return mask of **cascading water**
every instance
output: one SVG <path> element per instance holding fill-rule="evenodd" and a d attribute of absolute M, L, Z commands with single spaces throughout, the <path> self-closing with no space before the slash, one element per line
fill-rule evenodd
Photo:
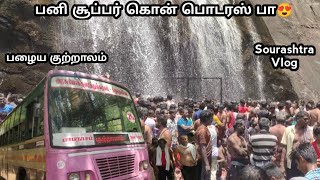
<path fill-rule="evenodd" d="M 224 82 L 224 89 L 229 93 L 225 93 L 225 98 L 236 100 L 242 95 L 243 95 L 245 90 L 242 71 L 243 72 L 241 48 L 241 42 L 242 44 L 241 36 L 234 19 L 227 19 L 223 17 L 190 17 L 189 22 L 193 37 L 194 35 L 197 46 L 196 51 L 198 55 L 198 60 L 201 65 L 201 76 L 208 77 L 222 77 Z M 230 2 L 227 0 L 210 0 L 206 1 L 198 0 L 193 2 L 197 4 L 220 4 L 221 6 Z M 220 91 L 217 89 L 211 85 L 212 86 L 202 86 L 205 94 L 210 94 L 211 90 Z M 207 84 L 204 80 L 202 82 Z"/>
<path fill-rule="evenodd" d="M 263 88 L 265 84 L 264 81 L 264 75 L 262 69 L 262 60 L 261 56 L 253 56 L 253 60 L 256 62 L 256 67 L 255 74 L 257 78 L 257 82 L 258 90 L 259 94 L 258 94 L 260 99 L 266 99 L 265 94 L 264 96 Z M 251 40 L 252 44 L 261 42 L 261 38 L 260 38 L 259 34 L 255 33 L 257 32 L 256 28 L 253 23 L 253 21 L 250 17 L 248 21 L 248 26 L 251 31 L 249 31 L 250 37 L 251 35 Z"/>
<path fill-rule="evenodd" d="M 61 42 L 57 42 L 61 52 L 67 50 L 70 52 L 98 52 L 102 50 L 106 52 L 109 56 L 109 62 L 104 64 L 84 65 L 71 67 L 97 74 L 103 74 L 108 71 L 111 75 L 111 78 L 126 84 L 133 92 L 140 92 L 146 95 L 165 95 L 169 93 L 179 97 L 189 96 L 195 98 L 202 98 L 205 94 L 207 97 L 219 99 L 220 89 L 220 85 L 219 81 L 212 79 L 200 79 L 206 77 L 212 78 L 219 77 L 223 78 L 223 94 L 224 100 L 237 100 L 241 97 L 245 97 L 245 90 L 242 59 L 242 41 L 241 34 L 233 18 L 229 19 L 222 17 L 187 17 L 180 15 L 176 17 L 128 17 L 123 10 L 120 19 L 115 19 L 112 17 L 93 17 L 89 20 L 75 20 L 71 17 L 62 17 L 60 36 Z M 199 4 L 203 3 L 214 4 L 228 4 L 229 0 L 215 0 L 201 1 L 193 1 Z M 79 0 L 77 3 L 91 4 L 92 0 Z M 100 0 L 99 4 L 108 4 L 113 3 L 108 0 Z M 145 0 L 140 0 L 137 2 L 146 4 L 152 2 Z M 199 79 L 189 79 L 189 86 L 187 87 L 187 78 L 201 78 Z M 122 1 L 118 1 L 124 5 L 128 1 L 121 0 Z M 262 90 L 258 96 L 263 96 Z"/>

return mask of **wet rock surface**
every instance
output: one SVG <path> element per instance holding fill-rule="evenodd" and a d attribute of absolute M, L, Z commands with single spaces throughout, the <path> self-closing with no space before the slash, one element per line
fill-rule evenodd
<path fill-rule="evenodd" d="M 39 17 L 35 17 L 33 13 L 33 6 L 28 0 L 16 0 L 4 1 L 0 1 L 0 92 L 7 93 L 9 92 L 26 94 L 44 77 L 45 73 L 52 68 L 49 64 L 45 64 L 30 66 L 26 66 L 26 64 L 18 63 L 5 63 L 5 53 L 29 53 L 52 52 L 54 48 L 53 33 L 50 29 L 52 29 L 52 21 L 49 19 L 44 19 Z"/>
<path fill-rule="evenodd" d="M 0 0 L 0 70 L 0 92 L 9 92 L 26 94 L 44 77 L 45 73 L 53 67 L 48 64 L 44 64 L 32 66 L 27 66 L 24 64 L 5 64 L 4 53 L 31 52 L 40 52 L 47 53 L 54 52 L 57 40 L 56 31 L 56 26 L 58 22 L 58 18 L 42 17 L 35 17 L 33 14 L 33 4 L 35 1 L 23 0 Z M 255 93 L 249 91 L 256 91 L 249 88 L 251 83 L 255 83 L 257 79 L 252 72 L 254 56 L 252 52 L 253 44 L 245 42 L 250 36 L 249 31 L 253 30 L 247 25 L 242 25 L 248 18 L 252 18 L 257 32 L 260 36 L 262 42 L 266 44 L 291 44 L 291 42 L 298 42 L 315 45 L 317 49 L 320 49 L 320 27 L 319 23 L 320 17 L 320 0 L 308 1 L 301 3 L 292 0 L 288 2 L 293 4 L 293 13 L 290 17 L 286 19 L 278 17 L 237 17 L 237 22 L 243 36 L 243 65 L 249 68 L 244 72 L 244 76 L 251 77 L 245 83 L 249 90 L 246 95 L 248 97 Z M 320 93 L 316 90 L 320 89 L 320 81 L 317 80 L 320 74 L 320 64 L 319 55 L 312 57 L 298 57 L 300 60 L 300 67 L 299 71 L 295 72 L 279 70 L 274 70 L 271 66 L 269 57 L 263 57 L 264 87 L 263 91 L 268 99 L 282 100 L 287 99 L 307 98 L 319 99 Z M 279 3 L 271 0 L 258 0 L 251 3 L 261 3 Z M 39 3 L 48 3 L 49 0 L 37 1 Z"/>
<path fill-rule="evenodd" d="M 286 2 L 292 5 L 292 12 L 291 16 L 287 18 L 275 17 L 262 17 L 263 20 L 268 30 L 270 35 L 274 41 L 274 44 L 281 45 L 290 45 L 292 42 L 301 43 L 305 45 L 314 45 L 318 51 L 315 56 L 287 56 L 291 59 L 299 58 L 300 62 L 300 67 L 298 71 L 283 70 L 292 82 L 293 89 L 298 95 L 300 99 L 310 100 L 308 99 L 320 100 L 320 83 L 319 79 L 320 73 L 320 54 L 318 53 L 320 49 L 320 0 L 307 0 L 303 1 L 287 0 Z M 252 5 L 261 4 L 276 4 L 280 3 L 279 1 L 271 0 L 251 0 Z M 271 81 L 277 81 L 275 79 Z"/>

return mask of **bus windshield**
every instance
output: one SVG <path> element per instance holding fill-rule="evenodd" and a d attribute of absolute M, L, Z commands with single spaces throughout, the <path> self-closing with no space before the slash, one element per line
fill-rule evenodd
<path fill-rule="evenodd" d="M 132 99 L 128 92 L 124 89 L 118 86 L 105 82 L 83 78 L 67 77 L 58 76 L 51 79 L 51 83 L 49 87 L 48 98 L 49 121 L 51 134 L 52 146 L 59 147 L 98 146 L 114 145 L 140 143 L 144 142 L 139 122 Z"/>

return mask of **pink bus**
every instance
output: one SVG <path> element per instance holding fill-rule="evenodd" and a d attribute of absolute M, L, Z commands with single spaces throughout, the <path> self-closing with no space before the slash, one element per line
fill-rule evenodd
<path fill-rule="evenodd" d="M 14 179 L 81 180 L 131 179 L 148 180 L 152 178 L 152 171 L 149 164 L 147 148 L 132 97 L 126 88 L 104 77 L 77 72 L 58 70 L 52 70 L 24 100 L 24 101 L 15 108 L 0 125 L 0 169 L 1 177 L 9 180 Z"/>

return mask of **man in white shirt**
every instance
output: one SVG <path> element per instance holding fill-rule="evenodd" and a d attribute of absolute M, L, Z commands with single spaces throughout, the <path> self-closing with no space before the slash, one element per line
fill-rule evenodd
<path fill-rule="evenodd" d="M 149 110 L 148 112 L 148 116 L 146 120 L 145 121 L 145 125 L 149 126 L 151 128 L 152 132 L 153 132 L 152 137 L 155 137 L 155 128 L 156 124 L 154 118 L 154 112 L 153 110 Z"/>
<path fill-rule="evenodd" d="M 215 180 L 216 178 L 217 169 L 218 167 L 217 168 L 218 163 L 217 162 L 218 152 L 219 150 L 217 146 L 217 134 L 216 127 L 213 125 L 207 126 L 208 130 L 209 128 L 210 133 L 210 137 L 212 145 L 212 154 L 211 171 L 211 180 Z"/>

